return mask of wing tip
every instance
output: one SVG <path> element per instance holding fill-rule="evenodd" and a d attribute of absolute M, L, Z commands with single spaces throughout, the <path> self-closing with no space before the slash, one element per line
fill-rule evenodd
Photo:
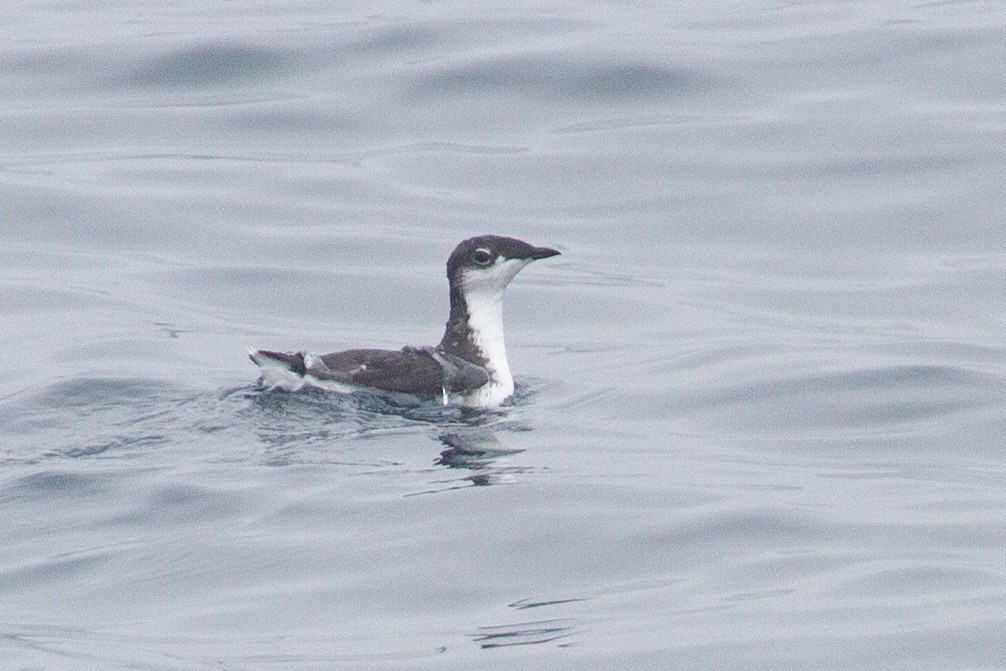
<path fill-rule="evenodd" d="M 260 349 L 248 348 L 249 358 L 257 365 L 261 367 L 279 367 L 284 368 L 299 375 L 304 375 L 306 371 L 304 354 L 302 352 L 292 353 L 286 353 Z"/>

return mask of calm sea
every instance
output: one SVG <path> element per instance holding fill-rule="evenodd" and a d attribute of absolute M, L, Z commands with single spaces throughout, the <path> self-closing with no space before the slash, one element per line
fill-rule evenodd
<path fill-rule="evenodd" d="M 1006 232 L 1006 16 L 1000 2 L 887 0 L 478 3 L 203 0 L 84 3 L 24 1 L 6 7 L 0 30 L 0 662 L 2 670 L 616 669 L 981 670 L 1006 668 Z M 489 231 L 563 250 L 522 272 L 507 293 L 507 337 L 519 394 L 499 413 L 395 409 L 376 398 L 260 392 L 246 346 L 313 350 L 436 344 L 448 312 L 444 260 L 458 240 Z"/>

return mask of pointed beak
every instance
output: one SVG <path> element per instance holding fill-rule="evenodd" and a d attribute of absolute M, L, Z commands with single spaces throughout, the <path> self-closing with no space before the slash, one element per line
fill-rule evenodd
<path fill-rule="evenodd" d="M 532 260 L 538 260 L 555 256 L 560 255 L 560 252 L 554 249 L 542 247 L 534 247 L 528 257 Z"/>

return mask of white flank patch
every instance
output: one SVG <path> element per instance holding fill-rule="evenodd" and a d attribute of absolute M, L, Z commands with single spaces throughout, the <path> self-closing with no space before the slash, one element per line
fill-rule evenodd
<path fill-rule="evenodd" d="M 317 378 L 309 374 L 303 377 L 304 385 L 309 387 L 342 394 L 349 394 L 355 392 L 359 392 L 368 388 L 332 380 L 325 380 Z"/>
<path fill-rule="evenodd" d="M 289 391 L 297 391 L 304 387 L 305 379 L 292 371 L 280 362 L 263 357 L 255 360 L 260 368 L 260 384 L 267 389 L 279 389 Z"/>
<path fill-rule="evenodd" d="M 304 376 L 290 370 L 288 366 L 281 361 L 269 357 L 258 355 L 257 350 L 249 349 L 249 353 L 256 364 L 261 368 L 261 385 L 268 389 L 278 389 L 288 391 L 297 391 L 306 387 L 347 394 L 360 389 L 360 387 L 345 383 L 332 380 L 319 379 L 309 373 Z M 304 359 L 309 363 L 321 360 L 315 355 L 307 354 Z"/>

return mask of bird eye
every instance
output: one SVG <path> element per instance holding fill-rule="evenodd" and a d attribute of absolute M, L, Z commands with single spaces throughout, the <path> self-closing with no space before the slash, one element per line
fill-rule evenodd
<path fill-rule="evenodd" d="M 483 266 L 490 264 L 493 258 L 492 254 L 489 250 L 482 248 L 478 248 L 474 253 L 473 257 L 476 263 L 477 264 Z"/>

